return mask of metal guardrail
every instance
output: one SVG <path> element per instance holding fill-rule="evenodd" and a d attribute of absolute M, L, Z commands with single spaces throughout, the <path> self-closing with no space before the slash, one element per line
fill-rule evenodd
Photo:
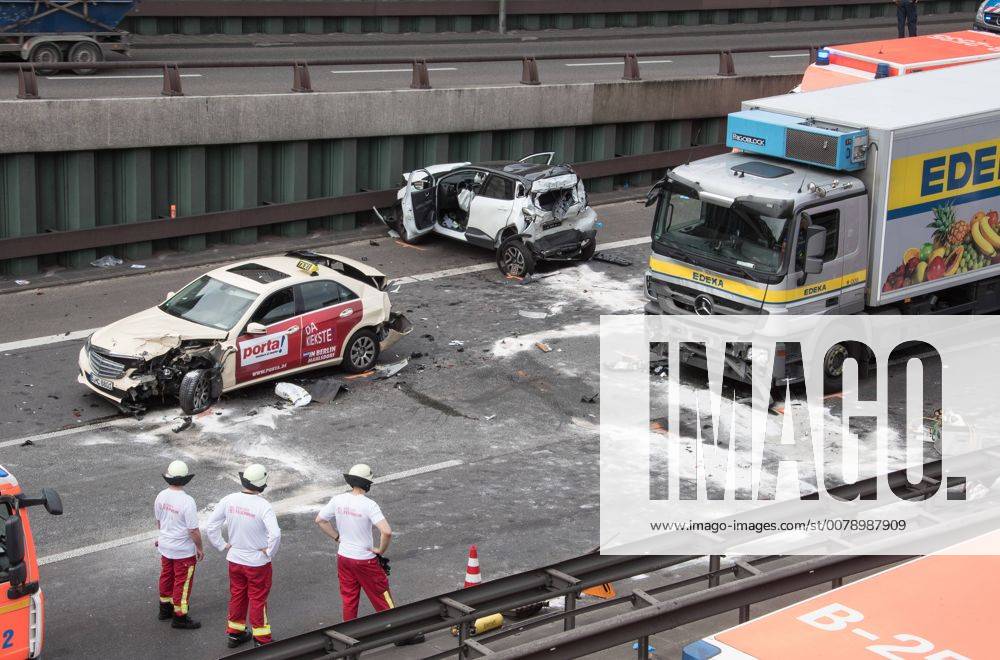
<path fill-rule="evenodd" d="M 287 1 L 261 0 L 222 1 L 218 0 L 182 2 L 174 0 L 143 0 L 130 15 L 138 17 L 277 17 L 292 16 L 337 17 L 424 16 L 459 14 L 470 16 L 499 15 L 500 0 L 429 0 L 416 2 L 404 0 L 365 0 L 347 1 L 330 0 L 323 2 L 292 0 Z M 825 3 L 821 0 L 731 0 L 721 3 L 716 0 L 672 0 L 668 3 L 661 0 L 616 0 L 613 5 L 604 0 L 506 0 L 506 15 L 614 13 L 638 13 L 672 11 L 709 11 L 723 9 L 790 9 L 819 6 Z M 841 0 L 836 4 L 845 5 L 874 4 L 872 0 Z"/>
<path fill-rule="evenodd" d="M 366 212 L 375 207 L 385 207 L 396 203 L 396 188 L 334 197 L 317 198 L 294 202 L 270 204 L 250 208 L 74 230 L 52 232 L 0 239 L 0 260 L 12 259 L 85 249 L 109 247 L 138 242 L 217 232 L 344 214 Z M 706 157 L 724 151 L 719 144 L 578 163 L 574 165 L 578 174 L 585 179 L 663 169 L 681 164 L 687 160 Z"/>
<path fill-rule="evenodd" d="M 582 55 L 570 51 L 521 56 L 479 56 L 475 55 L 428 57 L 418 59 L 377 57 L 355 58 L 326 58 L 289 60 L 285 59 L 233 60 L 149 61 L 99 62 L 86 64 L 86 71 L 160 69 L 163 73 L 163 96 L 183 96 L 180 69 L 291 68 L 293 73 L 292 92 L 313 93 L 309 72 L 309 66 L 349 66 L 411 64 L 413 71 L 410 87 L 416 89 L 431 89 L 427 65 L 435 63 L 471 63 L 522 62 L 521 84 L 540 85 L 537 63 L 541 61 L 621 58 L 623 62 L 623 81 L 641 81 L 639 57 L 678 57 L 716 55 L 719 59 L 718 76 L 737 76 L 733 55 L 742 54 L 785 52 L 809 52 L 810 61 L 815 61 L 818 46 L 814 44 L 799 44 L 789 46 L 768 46 L 725 49 L 648 49 L 623 53 L 619 51 L 597 51 Z M 38 84 L 38 72 L 73 71 L 81 68 L 80 64 L 66 63 L 37 65 L 32 63 L 0 63 L 0 71 L 16 71 L 19 85 L 18 99 L 34 100 L 41 99 Z"/>

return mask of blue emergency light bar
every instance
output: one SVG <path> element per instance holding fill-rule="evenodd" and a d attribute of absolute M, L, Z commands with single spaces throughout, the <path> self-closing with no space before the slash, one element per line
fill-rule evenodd
<path fill-rule="evenodd" d="M 746 110 L 729 114 L 726 146 L 739 150 L 808 164 L 839 171 L 856 171 L 865 168 L 868 143 L 868 130 L 851 128 L 760 110 Z"/>

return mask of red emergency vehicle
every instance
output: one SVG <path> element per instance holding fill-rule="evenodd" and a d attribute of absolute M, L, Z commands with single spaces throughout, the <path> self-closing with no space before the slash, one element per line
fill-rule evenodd
<path fill-rule="evenodd" d="M 1000 54 L 1000 34 L 967 30 L 955 32 L 927 35 L 903 39 L 892 39 L 827 47 L 828 60 L 821 57 L 807 68 L 800 86 L 796 91 L 806 92 L 875 80 L 879 65 L 883 65 L 887 76 L 907 75 L 917 72 L 998 58 Z"/>
<path fill-rule="evenodd" d="M 37 658 L 42 651 L 44 617 L 43 596 L 40 586 L 38 561 L 29 521 L 28 507 L 41 504 L 50 514 L 59 515 L 63 512 L 61 501 L 55 490 L 43 489 L 40 497 L 28 497 L 24 495 L 16 479 L 0 465 L 0 568 L 0 660 Z"/>

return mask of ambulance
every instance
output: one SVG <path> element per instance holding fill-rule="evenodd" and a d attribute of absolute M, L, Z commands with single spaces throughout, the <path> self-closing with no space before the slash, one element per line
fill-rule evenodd
<path fill-rule="evenodd" d="M 813 660 L 841 660 L 847 658 L 923 658 L 929 660 L 966 660 L 998 657 L 994 633 L 996 600 L 1000 585 L 1000 536 L 995 532 L 944 551 L 963 554 L 935 554 L 913 560 L 687 645 L 682 652 L 682 660 L 747 660 L 781 658 L 809 658 Z"/>
<path fill-rule="evenodd" d="M 794 91 L 807 92 L 869 81 L 881 77 L 891 77 L 993 59 L 1000 57 L 1000 34 L 979 31 L 967 30 L 955 32 L 826 47 L 819 51 L 817 61 L 808 67 L 799 86 Z"/>
<path fill-rule="evenodd" d="M 40 587 L 38 560 L 29 521 L 27 508 L 41 504 L 52 515 L 62 515 L 62 505 L 58 493 L 49 489 L 43 489 L 40 497 L 27 497 L 12 474 L 0 465 L 0 568 L 0 660 L 32 658 L 39 657 L 42 649 L 44 616 L 43 595 Z"/>

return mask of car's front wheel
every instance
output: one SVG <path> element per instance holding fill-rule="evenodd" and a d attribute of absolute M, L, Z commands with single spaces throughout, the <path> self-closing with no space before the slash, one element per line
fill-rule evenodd
<path fill-rule="evenodd" d="M 520 238 L 511 238 L 504 241 L 500 246 L 497 253 L 497 264 L 502 273 L 509 276 L 518 277 L 524 277 L 531 274 L 535 267 L 535 257 Z"/>
<path fill-rule="evenodd" d="M 204 369 L 195 369 L 186 373 L 182 378 L 178 394 L 179 403 L 183 412 L 188 415 L 198 414 L 208 409 L 214 403 L 212 395 L 211 376 L 209 371 Z"/>
<path fill-rule="evenodd" d="M 376 335 L 371 330 L 365 329 L 358 332 L 349 340 L 344 350 L 344 358 L 343 363 L 346 370 L 353 373 L 359 373 L 370 370 L 374 366 L 379 354 L 380 348 Z"/>

